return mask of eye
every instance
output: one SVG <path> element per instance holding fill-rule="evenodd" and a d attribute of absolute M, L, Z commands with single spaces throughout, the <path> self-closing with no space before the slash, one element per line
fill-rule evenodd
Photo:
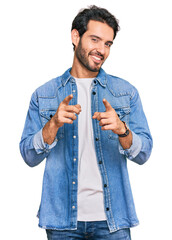
<path fill-rule="evenodd" d="M 105 45 L 110 48 L 112 44 L 110 43 L 106 43 Z"/>
<path fill-rule="evenodd" d="M 98 39 L 94 38 L 92 38 L 93 43 L 94 42 L 98 42 Z"/>

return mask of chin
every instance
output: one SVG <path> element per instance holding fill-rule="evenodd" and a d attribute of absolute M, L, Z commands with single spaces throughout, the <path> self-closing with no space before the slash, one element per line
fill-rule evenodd
<path fill-rule="evenodd" d="M 101 69 L 99 68 L 93 68 L 95 69 L 91 69 L 89 70 L 93 72 L 97 72 Z"/>
<path fill-rule="evenodd" d="M 95 67 L 89 66 L 87 69 L 93 72 L 98 72 L 100 70 L 101 66 L 96 66 L 98 67 L 93 66 Z"/>

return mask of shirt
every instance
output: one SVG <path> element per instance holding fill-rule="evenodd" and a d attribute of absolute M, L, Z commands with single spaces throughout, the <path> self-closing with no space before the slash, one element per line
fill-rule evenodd
<path fill-rule="evenodd" d="M 35 91 L 32 96 L 23 132 L 20 143 L 20 151 L 24 160 L 29 166 L 33 167 L 37 165 L 46 158 L 46 163 L 43 181 L 41 202 L 38 213 L 39 221 L 39 226 L 46 229 L 73 230 L 77 229 L 77 206 L 78 174 L 78 118 L 71 124 L 65 124 L 59 128 L 57 135 L 54 141 L 51 145 L 44 143 L 42 135 L 42 130 L 44 126 L 56 112 L 61 101 L 68 95 L 73 94 L 73 98 L 69 103 L 73 105 L 77 104 L 77 86 L 69 68 L 63 75 L 49 81 Z M 119 142 L 118 136 L 110 130 L 106 131 L 102 131 L 98 121 L 92 118 L 95 149 L 103 185 L 104 207 L 106 214 L 107 222 L 110 233 L 123 228 L 129 228 L 138 225 L 139 222 L 137 217 L 128 174 L 127 165 L 127 159 L 139 164 L 144 164 L 148 159 L 151 153 L 152 147 L 152 139 L 148 125 L 137 89 L 128 82 L 118 77 L 106 74 L 107 73 L 101 68 L 92 86 L 91 99 L 91 109 L 92 115 L 96 112 L 102 112 L 106 110 L 102 101 L 104 97 L 115 110 L 121 120 L 126 122 L 132 133 L 132 144 L 130 148 L 124 150 Z"/>
<path fill-rule="evenodd" d="M 79 149 L 78 160 L 78 187 L 77 206 L 78 210 L 77 221 L 99 221 L 106 220 L 106 216 L 105 214 L 104 207 L 103 190 L 102 181 L 97 161 L 95 148 L 94 144 L 94 140 L 92 124 L 91 107 L 91 86 L 93 78 L 81 79 L 75 79 L 77 87 L 78 96 L 77 100 L 80 105 L 82 110 L 78 117 L 78 142 Z"/>

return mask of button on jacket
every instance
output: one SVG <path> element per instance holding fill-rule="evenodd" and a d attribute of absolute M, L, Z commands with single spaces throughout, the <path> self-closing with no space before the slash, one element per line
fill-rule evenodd
<path fill-rule="evenodd" d="M 69 103 L 73 105 L 77 104 L 77 87 L 74 79 L 70 73 L 70 68 L 63 75 L 52 80 L 37 89 L 33 94 L 31 100 L 20 144 L 20 150 L 23 158 L 28 165 L 32 167 L 36 166 L 46 158 L 46 162 L 43 183 L 41 204 L 38 212 L 39 222 L 39 226 L 46 229 L 69 230 L 73 230 L 77 228 L 77 198 L 78 164 L 78 122 L 77 118 L 72 124 L 64 124 L 58 131 L 54 142 L 50 145 L 44 143 L 42 135 L 42 130 L 44 126 L 52 117 L 55 113 L 61 101 L 68 95 L 73 94 L 73 98 Z M 91 103 L 92 115 L 96 112 L 105 112 L 105 107 L 102 101 L 104 97 L 116 111 L 121 121 L 125 121 L 132 133 L 133 139 L 130 149 L 124 150 L 119 142 L 118 136 L 110 130 L 102 131 L 98 121 L 92 118 L 96 153 L 98 166 L 101 174 L 104 194 L 104 207 L 110 232 L 116 231 L 122 228 L 128 228 L 138 225 L 138 219 L 136 213 L 129 180 L 127 168 L 127 158 L 139 164 L 145 163 L 149 158 L 152 148 L 152 139 L 138 92 L 131 84 L 122 79 L 106 74 L 104 70 L 100 69 L 99 73 L 92 83 Z"/>

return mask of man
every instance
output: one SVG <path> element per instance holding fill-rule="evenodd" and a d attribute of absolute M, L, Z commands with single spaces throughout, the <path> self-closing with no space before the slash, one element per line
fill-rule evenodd
<path fill-rule="evenodd" d="M 130 186 L 127 168 L 127 158 L 139 164 L 145 163 L 150 155 L 152 147 L 152 139 L 137 90 L 125 80 L 106 74 L 101 67 L 109 54 L 111 46 L 119 29 L 118 20 L 105 9 L 92 6 L 90 8 L 82 10 L 73 21 L 71 35 L 74 48 L 74 58 L 72 68 L 67 70 L 63 75 L 52 80 L 40 87 L 33 93 L 20 145 L 21 153 L 26 163 L 30 166 L 36 166 L 46 158 L 46 163 L 43 184 L 42 198 L 38 214 L 40 227 L 46 229 L 48 239 L 122 239 L 130 239 L 130 228 L 139 224 L 136 214 Z"/>

